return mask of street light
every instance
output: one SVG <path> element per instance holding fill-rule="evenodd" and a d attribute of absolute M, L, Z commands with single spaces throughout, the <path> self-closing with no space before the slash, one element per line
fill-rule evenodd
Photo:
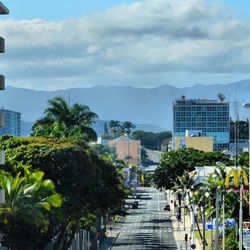
<path fill-rule="evenodd" d="M 248 179 L 249 193 L 249 202 L 250 200 L 250 118 L 248 118 L 248 123 L 249 133 L 248 137 L 249 135 L 248 142 L 248 151 L 249 159 L 248 163 L 249 167 L 248 169 L 248 173 L 249 181 Z M 243 104 L 244 108 L 249 109 L 250 109 L 250 103 L 247 103 Z M 250 213 L 250 204 L 249 206 L 249 215 Z"/>

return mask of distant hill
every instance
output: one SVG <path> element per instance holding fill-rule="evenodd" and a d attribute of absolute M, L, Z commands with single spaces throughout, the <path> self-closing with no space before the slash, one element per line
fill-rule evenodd
<path fill-rule="evenodd" d="M 0 92 L 0 107 L 21 112 L 23 121 L 33 121 L 41 117 L 44 110 L 47 106 L 47 100 L 57 96 L 61 96 L 69 100 L 71 104 L 76 102 L 90 106 L 90 109 L 98 114 L 100 120 L 110 120 L 131 121 L 137 124 L 151 124 L 166 130 L 172 130 L 172 102 L 177 98 L 184 94 L 187 98 L 202 98 L 217 99 L 217 93 L 223 93 L 228 101 L 233 102 L 238 100 L 239 108 L 239 116 L 245 118 L 250 116 L 250 111 L 244 110 L 241 103 L 250 102 L 250 80 L 243 81 L 227 84 L 201 85 L 196 85 L 186 88 L 177 88 L 170 85 L 163 85 L 159 87 L 148 89 L 144 88 L 126 87 L 114 86 L 110 87 L 98 86 L 87 88 L 68 89 L 56 91 L 39 91 L 28 89 L 7 86 L 6 91 Z M 233 105 L 231 105 L 231 115 L 234 115 Z"/>

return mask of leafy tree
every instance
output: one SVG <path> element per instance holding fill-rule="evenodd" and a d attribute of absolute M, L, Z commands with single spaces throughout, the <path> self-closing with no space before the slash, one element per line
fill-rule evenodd
<path fill-rule="evenodd" d="M 60 195 L 55 192 L 55 187 L 52 181 L 48 179 L 44 180 L 44 173 L 40 171 L 29 172 L 25 167 L 24 176 L 21 176 L 21 171 L 14 177 L 9 173 L 1 171 L 0 174 L 0 185 L 5 191 L 6 201 L 0 209 L 0 218 L 1 224 L 0 228 L 1 236 L 1 242 L 3 246 L 10 248 L 13 250 L 34 249 L 38 249 L 40 239 L 44 233 L 48 229 L 49 221 L 49 213 L 56 217 L 55 208 L 61 207 L 62 203 L 62 199 Z"/>
<path fill-rule="evenodd" d="M 104 126 L 104 135 L 110 134 L 109 133 L 107 123 L 105 121 Z"/>
<path fill-rule="evenodd" d="M 147 132 L 141 130 L 137 130 L 132 133 L 132 137 L 136 140 L 140 140 L 143 147 L 154 150 L 159 150 L 159 148 L 161 144 L 165 139 L 170 138 L 172 136 L 170 132 L 163 132 L 159 133 Z"/>
<path fill-rule="evenodd" d="M 125 121 L 122 125 L 122 129 L 121 127 L 122 131 L 123 131 L 129 135 L 131 134 L 131 130 L 136 128 L 136 126 L 130 121 Z"/>
<path fill-rule="evenodd" d="M 111 120 L 109 123 L 109 127 L 114 138 L 115 137 L 116 137 L 121 127 L 121 125 L 120 121 L 116 120 Z"/>
<path fill-rule="evenodd" d="M 247 121 L 236 121 L 230 120 L 230 141 L 235 141 L 235 137 L 237 139 L 248 139 L 249 136 L 248 123 Z M 236 133 L 236 137 L 235 135 Z"/>
<path fill-rule="evenodd" d="M 196 166 L 201 166 L 216 165 L 216 162 L 223 162 L 227 164 L 231 163 L 229 157 L 220 152 L 208 152 L 208 153 L 191 148 L 186 149 L 177 149 L 176 151 L 172 150 L 173 151 L 166 152 L 161 155 L 161 159 L 160 166 L 156 170 L 154 176 L 154 180 L 156 184 L 159 188 L 164 186 L 166 189 L 170 189 L 174 186 L 177 181 L 178 177 L 183 175 L 184 171 L 193 171 Z"/>
<path fill-rule="evenodd" d="M 122 204 L 123 192 L 120 181 L 120 177 L 115 167 L 109 162 L 99 158 L 85 145 L 81 144 L 79 145 L 71 138 L 60 139 L 35 137 L 27 138 L 17 138 L 7 136 L 0 138 L 0 146 L 6 151 L 6 164 L 4 168 L 14 173 L 21 171 L 22 169 L 18 162 L 28 165 L 32 169 L 40 169 L 45 173 L 45 177 L 51 179 L 56 185 L 57 192 L 62 195 L 64 202 L 60 210 L 60 217 L 50 216 L 48 229 L 40 239 L 43 248 L 53 237 L 55 244 L 54 249 L 64 250 L 68 249 L 71 244 L 76 232 L 81 227 L 88 224 L 85 218 L 91 218 L 91 214 L 95 215 L 118 207 Z"/>
<path fill-rule="evenodd" d="M 58 138 L 63 137 L 76 137 L 81 138 L 88 141 L 94 141 L 97 139 L 97 135 L 91 126 L 97 117 L 97 116 L 94 112 L 90 111 L 89 107 L 85 105 L 81 105 L 77 103 L 70 107 L 68 105 L 66 101 L 61 97 L 56 97 L 48 101 L 49 106 L 44 112 L 45 116 L 35 122 L 32 128 L 32 136 L 49 136 Z"/>

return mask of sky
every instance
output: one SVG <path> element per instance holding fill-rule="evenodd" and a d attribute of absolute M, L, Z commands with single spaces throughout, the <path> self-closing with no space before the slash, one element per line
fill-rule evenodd
<path fill-rule="evenodd" d="M 126 0 L 80 0 L 68 1 L 45 0 L 41 1 L 27 0 L 1 0 L 9 8 L 9 15 L 0 15 L 0 28 L 1 36 L 5 38 L 5 53 L 0 55 L 0 71 L 6 78 L 6 85 L 41 90 L 52 90 L 83 87 L 89 87 L 97 85 L 110 86 L 114 85 L 144 88 L 151 88 L 166 84 L 181 88 L 191 86 L 195 84 L 225 84 L 250 78 L 250 0 Z"/>

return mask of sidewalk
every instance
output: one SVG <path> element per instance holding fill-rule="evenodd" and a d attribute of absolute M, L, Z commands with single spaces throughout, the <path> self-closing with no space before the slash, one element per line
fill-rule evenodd
<path fill-rule="evenodd" d="M 101 243 L 99 247 L 99 250 L 108 250 L 112 249 L 114 243 L 119 235 L 120 231 L 125 219 L 125 217 L 119 217 L 121 218 L 117 221 L 112 223 L 112 230 L 111 227 L 107 226 L 106 236 Z"/>
<path fill-rule="evenodd" d="M 166 195 L 168 199 L 172 214 L 171 219 L 174 232 L 174 236 L 177 244 L 178 249 L 190 249 L 191 241 L 190 242 L 191 234 L 191 221 L 190 214 L 186 214 L 184 218 L 183 211 L 183 207 L 182 210 L 182 217 L 180 222 L 177 220 L 174 205 L 174 203 L 171 203 L 171 200 L 174 201 L 174 195 L 170 194 L 170 196 L 168 191 L 165 192 L 167 192 Z M 202 248 L 199 243 L 195 238 L 194 243 L 196 245 L 196 249 L 202 249 Z M 188 241 L 185 241 L 185 234 L 187 234 L 187 237 Z"/>

